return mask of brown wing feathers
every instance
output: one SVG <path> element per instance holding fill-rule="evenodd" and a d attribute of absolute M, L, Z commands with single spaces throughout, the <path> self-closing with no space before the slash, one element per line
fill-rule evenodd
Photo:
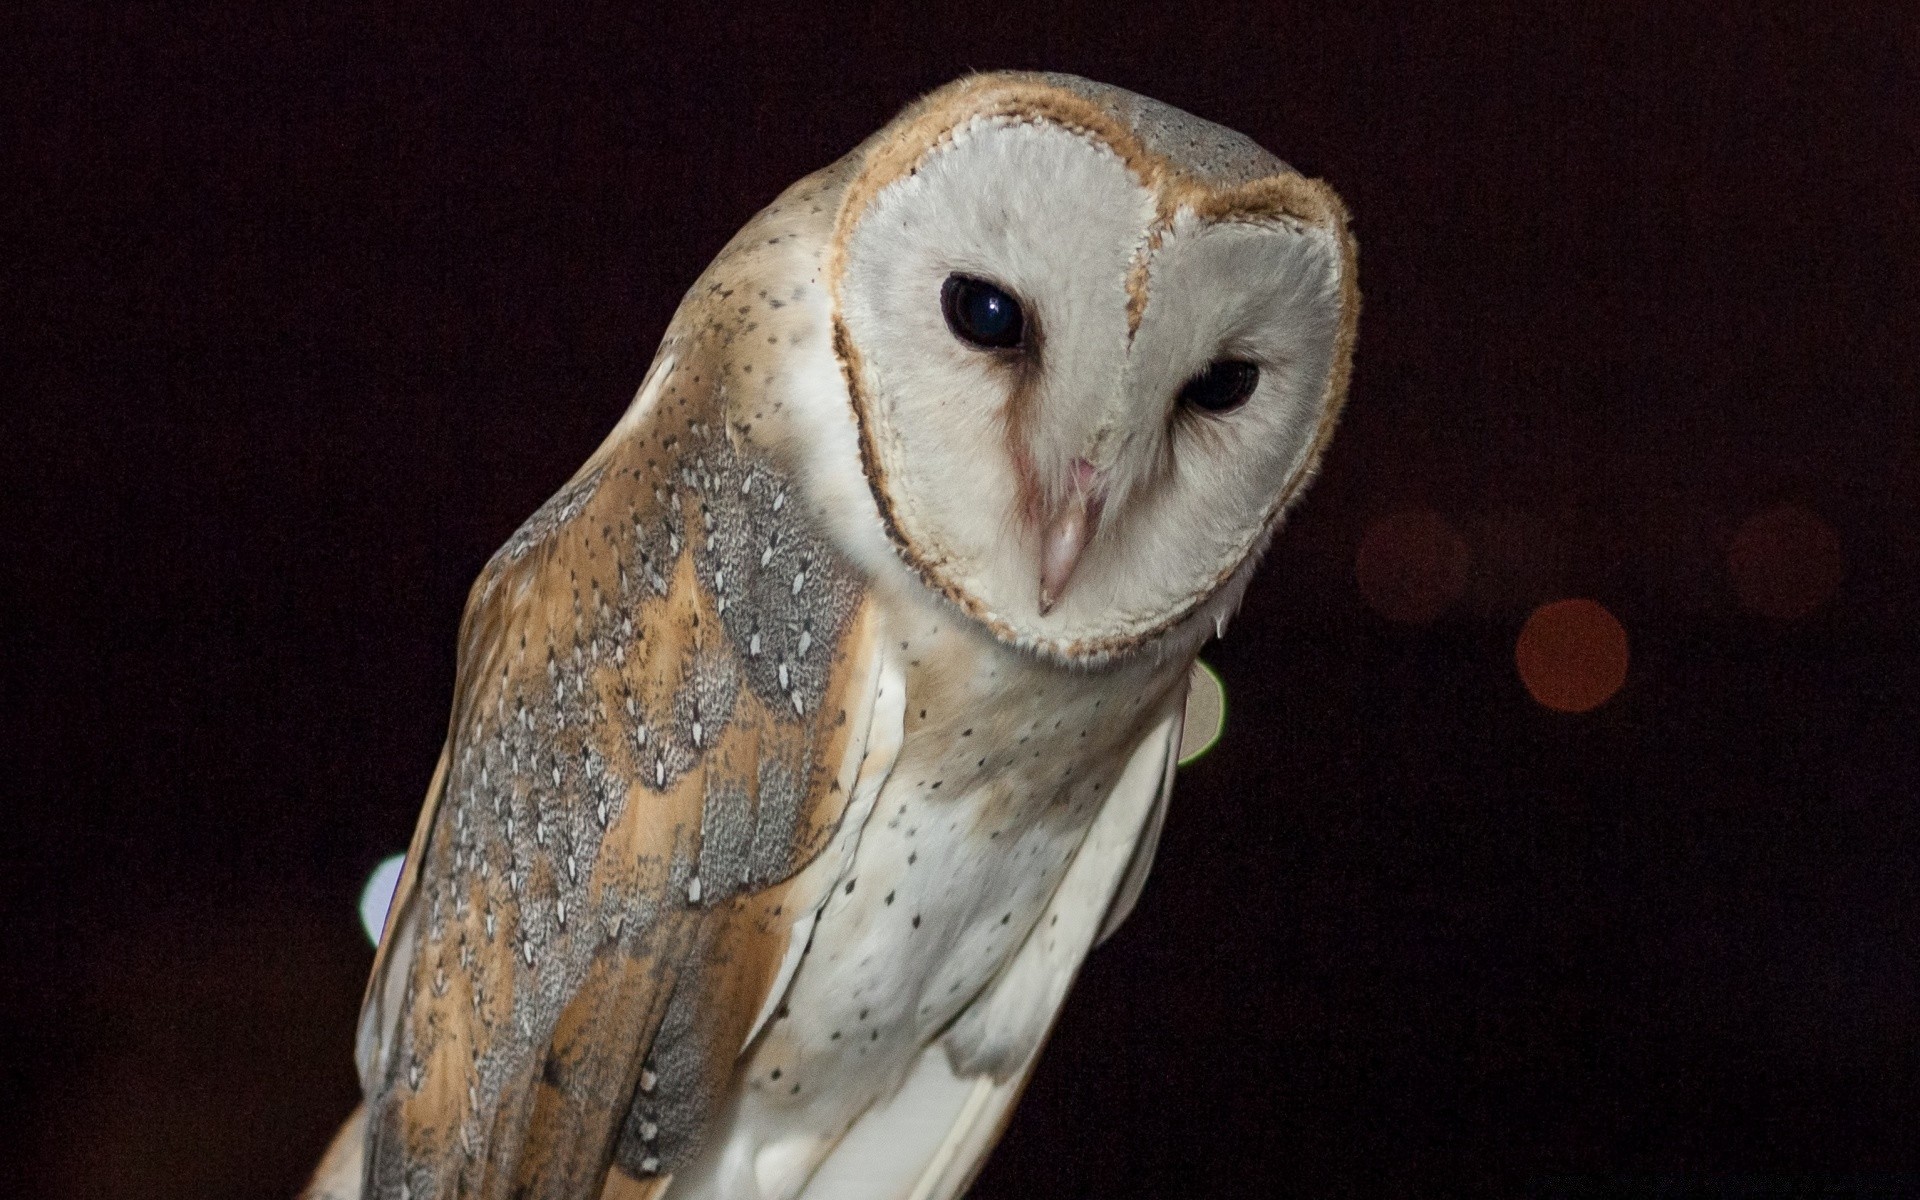
<path fill-rule="evenodd" d="M 723 436 L 717 398 L 679 383 L 686 369 L 668 374 L 652 414 L 604 450 L 505 545 L 476 582 L 463 625 L 460 674 L 445 767 L 419 833 L 387 940 L 411 931 L 411 952 L 386 945 L 368 993 L 383 1048 L 369 1082 L 368 1196 L 575 1196 L 596 1194 L 611 1162 L 644 1179 L 687 1160 L 779 965 L 794 914 L 782 903 L 787 881 L 827 843 L 847 802 L 845 766 L 864 737 L 873 661 L 870 611 L 853 574 L 804 521 L 788 476 L 746 438 Z"/>

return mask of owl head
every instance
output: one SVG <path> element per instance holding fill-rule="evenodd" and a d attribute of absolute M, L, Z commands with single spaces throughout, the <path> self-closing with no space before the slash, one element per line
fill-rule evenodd
<path fill-rule="evenodd" d="M 1091 664 L 1127 654 L 1178 626 L 1230 611 L 1285 510 L 1311 475 L 1345 396 L 1358 310 L 1355 248 L 1339 198 L 1238 134 L 1144 97 L 1070 76 L 1003 73 L 966 77 L 913 105 L 856 152 L 857 169 L 843 193 L 826 264 L 835 350 L 855 414 L 865 475 L 894 551 L 927 583 L 1000 638 L 1062 660 Z"/>

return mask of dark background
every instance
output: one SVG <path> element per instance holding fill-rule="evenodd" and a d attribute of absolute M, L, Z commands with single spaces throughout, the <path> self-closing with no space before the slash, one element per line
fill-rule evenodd
<path fill-rule="evenodd" d="M 1091 963 L 978 1197 L 1772 1193 L 1787 1180 L 1896 1193 L 1920 1172 L 1920 724 L 1916 240 L 1920 233 L 1920 24 L 1911 5 L 1376 6 L 972 3 L 915 15 L 593 6 L 545 15 L 403 13 L 398 5 L 9 7 L 3 113 L 5 627 L 0 1193 L 52 1197 L 287 1197 L 354 1101 L 350 1037 L 369 956 L 353 906 L 372 864 L 404 846 L 443 733 L 463 593 L 488 554 L 595 446 L 635 389 L 680 294 L 729 235 L 791 180 L 843 153 L 911 97 L 969 68 L 1044 65 L 1134 88 L 1239 129 L 1339 188 L 1355 213 L 1366 298 L 1352 401 L 1323 471 L 1214 660 L 1231 688 L 1224 745 L 1184 774 L 1156 872 L 1135 918 Z M 1546 710 L 1515 674 L 1515 637 L 1536 604 L 1591 597 L 1620 619 L 1632 650 L 1624 688 L 1584 716 Z M 1434 513 L 1459 540 L 1387 570 L 1385 594 L 1355 581 L 1359 545 L 1384 516 Z M 1388 620 L 1395 588 L 1430 591 L 1433 560 L 1444 584 L 1420 621 Z M 1795 620 L 1762 613 L 1772 577 L 1813 588 Z M 1785 504 L 1787 534 L 1739 542 L 1749 519 Z"/>

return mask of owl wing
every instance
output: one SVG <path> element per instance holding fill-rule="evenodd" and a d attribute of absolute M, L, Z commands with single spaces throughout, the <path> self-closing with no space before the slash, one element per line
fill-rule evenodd
<path fill-rule="evenodd" d="M 417 828 L 365 1000 L 357 1055 L 366 1092 L 365 1193 L 368 1197 L 597 1197 L 612 1165 L 642 1180 L 689 1159 L 782 967 L 793 925 L 829 891 L 839 855 L 829 853 L 854 793 L 878 787 L 879 767 L 861 777 L 881 670 L 874 611 L 858 578 L 809 525 L 781 467 L 720 417 L 715 399 L 677 388 L 665 357 L 606 446 L 495 555 L 474 586 L 464 618 L 450 734 Z"/>
<path fill-rule="evenodd" d="M 1171 790 L 1180 741 L 1181 715 L 1176 708 L 1141 740 L 1036 926 L 992 987 L 966 1012 L 944 1038 L 927 1047 L 900 1090 L 862 1115 L 809 1181 L 799 1200 L 953 1200 L 962 1195 L 999 1139 L 1033 1071 L 1067 993 L 1098 936 L 1120 921 L 1136 896 L 1152 855 L 1150 843 Z"/>

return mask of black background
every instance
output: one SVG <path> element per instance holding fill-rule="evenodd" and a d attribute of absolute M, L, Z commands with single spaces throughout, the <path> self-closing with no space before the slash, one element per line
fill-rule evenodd
<path fill-rule="evenodd" d="M 286 1197 L 354 1101 L 349 1040 L 369 955 L 352 908 L 368 869 L 404 845 L 443 732 L 463 592 L 490 551 L 581 462 L 626 404 L 681 293 L 732 232 L 790 181 L 840 155 L 911 97 L 971 67 L 1048 66 L 1122 84 L 1237 128 L 1337 187 L 1355 212 L 1366 298 L 1352 403 L 1320 478 L 1213 659 L 1234 704 L 1223 747 L 1185 772 L 1154 878 L 1132 923 L 1093 960 L 978 1196 L 1767 1193 L 1783 1180 L 1898 1189 L 1920 1169 L 1920 681 L 1915 239 L 1920 228 L 1920 26 L 1910 5 L 1194 5 L 954 5 L 924 12 L 599 7 L 457 14 L 357 5 L 10 8 L 4 100 L 4 646 L 4 1192 L 16 1196 Z M 1514 673 L 1514 637 L 1533 605 L 1567 595 L 1598 599 L 1625 624 L 1634 655 L 1624 689 L 1583 717 L 1537 706 Z M 1432 624 L 1396 625 L 1367 608 L 1353 566 L 1370 521 L 1409 508 L 1445 515 L 1473 549 L 1467 593 Z M 1789 502 L 1837 531 L 1846 571 L 1832 600 L 1796 622 L 1749 614 L 1728 582 L 1724 554 L 1743 520 Z"/>

